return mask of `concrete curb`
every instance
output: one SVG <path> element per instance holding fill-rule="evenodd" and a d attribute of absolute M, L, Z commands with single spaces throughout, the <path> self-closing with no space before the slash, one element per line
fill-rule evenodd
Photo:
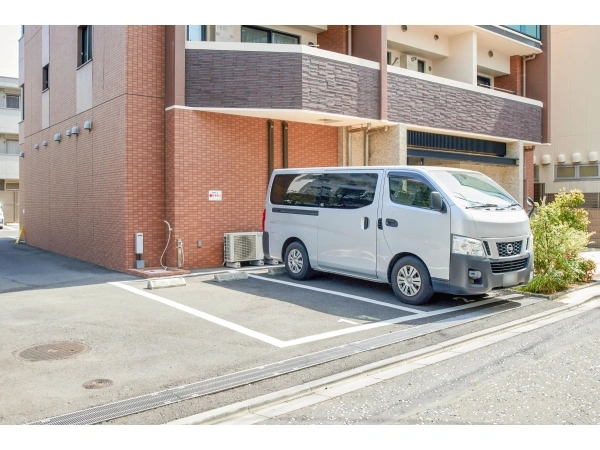
<path fill-rule="evenodd" d="M 458 346 L 474 340 L 495 335 L 575 309 L 600 296 L 600 286 L 596 285 L 567 294 L 563 297 L 572 297 L 565 299 L 568 303 L 564 306 L 540 313 L 477 332 L 449 340 L 443 343 L 430 346 L 404 354 L 373 363 L 296 386 L 247 400 L 180 419 L 167 423 L 167 425 L 187 425 L 214 424 L 246 414 L 312 394 L 324 394 L 322 391 L 343 383 L 401 365 L 406 364 L 450 350 Z"/>

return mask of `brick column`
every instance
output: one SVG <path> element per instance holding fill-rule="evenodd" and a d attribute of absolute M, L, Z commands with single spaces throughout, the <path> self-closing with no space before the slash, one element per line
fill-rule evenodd
<path fill-rule="evenodd" d="M 516 95 L 522 96 L 523 67 L 522 57 L 517 55 L 518 56 L 511 56 L 510 61 L 510 74 L 505 76 L 495 77 L 494 80 L 494 87 L 496 87 L 516 92 Z"/>

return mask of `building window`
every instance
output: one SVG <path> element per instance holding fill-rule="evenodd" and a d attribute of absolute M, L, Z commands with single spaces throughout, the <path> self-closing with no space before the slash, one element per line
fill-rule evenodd
<path fill-rule="evenodd" d="M 422 60 L 418 60 L 418 72 L 423 73 L 425 73 L 425 61 Z"/>
<path fill-rule="evenodd" d="M 258 43 L 296 44 L 300 44 L 300 37 L 293 35 L 255 26 L 246 26 L 241 27 L 241 42 Z"/>
<path fill-rule="evenodd" d="M 13 109 L 19 109 L 19 103 L 20 97 L 17 95 L 6 95 L 6 108 Z"/>
<path fill-rule="evenodd" d="M 12 155 L 18 155 L 19 153 L 19 145 L 18 141 L 14 140 L 6 140 L 6 153 Z"/>
<path fill-rule="evenodd" d="M 206 25 L 186 25 L 186 41 L 206 41 Z"/>
<path fill-rule="evenodd" d="M 491 88 L 491 79 L 488 77 L 477 75 L 477 85 L 483 87 L 487 88 Z"/>
<path fill-rule="evenodd" d="M 25 35 L 24 34 L 24 30 L 25 31 L 24 25 L 21 25 L 20 28 L 21 32 L 21 36 Z"/>
<path fill-rule="evenodd" d="M 6 191 L 13 190 L 19 190 L 19 182 L 6 182 L 5 185 L 5 189 Z"/>
<path fill-rule="evenodd" d="M 21 118 L 22 122 L 24 120 L 25 108 L 25 84 L 21 85 Z"/>
<path fill-rule="evenodd" d="M 599 174 L 598 165 L 587 165 L 585 166 L 579 166 L 578 169 L 578 178 L 597 178 Z"/>
<path fill-rule="evenodd" d="M 42 92 L 48 89 L 49 89 L 49 64 L 47 64 L 47 65 L 43 67 L 43 77 L 42 88 Z"/>
<path fill-rule="evenodd" d="M 574 166 L 557 166 L 556 169 L 556 179 L 575 179 L 576 177 L 576 167 Z"/>
<path fill-rule="evenodd" d="M 534 180 L 535 182 L 539 182 L 539 167 L 538 165 L 534 165 Z"/>
<path fill-rule="evenodd" d="M 538 40 L 541 40 L 541 25 L 503 25 L 505 27 Z"/>
<path fill-rule="evenodd" d="M 79 53 L 78 58 L 78 66 L 82 65 L 86 63 L 92 59 L 92 25 L 85 25 L 78 28 L 78 49 Z"/>

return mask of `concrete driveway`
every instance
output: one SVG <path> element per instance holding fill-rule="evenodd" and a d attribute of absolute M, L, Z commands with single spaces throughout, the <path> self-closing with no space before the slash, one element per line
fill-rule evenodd
<path fill-rule="evenodd" d="M 467 299 L 437 296 L 431 304 L 423 307 L 408 306 L 397 301 L 389 286 L 336 276 L 322 275 L 305 282 L 296 282 L 283 275 L 269 275 L 264 267 L 253 271 L 247 280 L 217 283 L 210 271 L 200 271 L 186 278 L 187 286 L 156 290 L 146 290 L 147 281 L 14 242 L 6 236 L 10 230 L 0 235 L 0 348 L 0 424 L 28 423 L 171 389 L 220 377 L 238 377 L 241 388 L 216 390 L 184 402 L 182 396 L 164 402 L 173 404 L 168 408 L 148 407 L 149 411 L 95 421 L 115 423 L 161 423 L 275 389 L 341 370 L 406 350 L 418 348 L 454 334 L 466 333 L 507 320 L 556 307 L 553 303 L 500 291 L 487 298 Z M 339 353 L 323 362 L 292 367 L 286 372 L 273 372 L 250 383 L 242 377 L 248 371 L 328 351 Z M 32 361 L 24 358 L 23 350 L 55 343 L 72 347 L 64 359 L 53 359 L 63 348 L 48 347 Z M 400 336 L 373 350 L 356 344 L 386 337 Z M 83 384 L 94 380 L 111 380 L 104 388 L 88 390 Z M 351 344 L 361 350 L 350 356 L 339 351 Z M 435 326 L 438 334 L 426 332 L 428 326 Z"/>

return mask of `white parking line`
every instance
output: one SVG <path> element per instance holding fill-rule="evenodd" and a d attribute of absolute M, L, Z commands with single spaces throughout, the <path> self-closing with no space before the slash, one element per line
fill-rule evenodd
<path fill-rule="evenodd" d="M 109 284 L 134 293 L 180 310 L 201 318 L 208 321 L 222 326 L 278 347 L 283 347 L 285 343 L 277 339 L 261 333 L 256 332 L 247 328 L 219 318 L 192 308 L 153 294 L 132 287 L 119 282 L 109 282 Z"/>
<path fill-rule="evenodd" d="M 12 227 L 6 226 L 5 224 L 4 229 L 7 230 L 16 231 L 16 229 Z"/>
<path fill-rule="evenodd" d="M 364 302 L 375 304 L 416 314 L 423 312 L 424 311 L 402 306 L 396 305 L 384 302 L 378 301 L 363 297 L 331 290 L 323 289 L 291 282 L 279 280 L 248 274 L 249 277 L 266 281 L 276 283 L 287 285 L 295 287 L 329 294 L 348 298 Z"/>
<path fill-rule="evenodd" d="M 109 284 L 175 308 L 182 311 L 253 338 L 260 340 L 280 348 L 283 348 L 326 339 L 363 331 L 428 317 L 469 309 L 488 304 L 493 302 L 497 302 L 497 299 L 493 298 L 474 303 L 452 307 L 434 311 L 418 313 L 378 322 L 356 326 L 287 341 L 283 341 L 211 315 L 154 294 L 146 292 L 120 282 L 109 282 Z"/>

